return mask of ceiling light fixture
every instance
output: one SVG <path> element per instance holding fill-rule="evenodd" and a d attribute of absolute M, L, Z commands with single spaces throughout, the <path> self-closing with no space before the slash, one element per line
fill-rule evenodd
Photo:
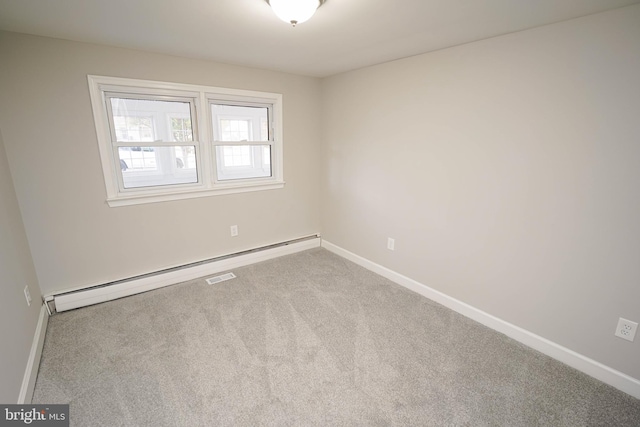
<path fill-rule="evenodd" d="M 270 5 L 276 15 L 282 20 L 290 24 L 294 27 L 298 24 L 306 21 L 312 17 L 319 6 L 320 6 L 327 0 L 266 0 Z"/>

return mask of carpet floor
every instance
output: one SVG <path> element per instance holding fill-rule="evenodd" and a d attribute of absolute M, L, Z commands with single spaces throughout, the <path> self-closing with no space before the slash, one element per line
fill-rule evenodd
<path fill-rule="evenodd" d="M 238 278 L 214 285 L 196 280 L 117 300 L 54 315 L 50 319 L 32 403 L 69 403 L 72 426 L 530 426 L 640 426 L 640 401 L 320 248 L 233 270 Z"/>

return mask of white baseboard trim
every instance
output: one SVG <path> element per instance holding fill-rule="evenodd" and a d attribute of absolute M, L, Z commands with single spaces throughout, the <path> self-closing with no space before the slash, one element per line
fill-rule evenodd
<path fill-rule="evenodd" d="M 17 404 L 29 404 L 31 403 L 37 377 L 49 317 L 47 310 L 44 304 L 41 307 L 38 321 L 26 367 L 20 392 Z"/>
<path fill-rule="evenodd" d="M 396 272 L 344 249 L 325 240 L 322 240 L 322 247 L 338 255 L 386 278 L 419 294 L 503 334 L 563 363 L 616 388 L 640 400 L 640 380 L 634 378 L 526 330 L 505 321 Z"/>
<path fill-rule="evenodd" d="M 55 302 L 56 312 L 61 312 L 112 300 L 148 291 L 236 268 L 309 249 L 320 247 L 320 237 L 315 237 L 310 239 L 236 256 L 168 272 L 101 287 L 85 289 L 69 293 L 64 293 L 52 296 Z"/>

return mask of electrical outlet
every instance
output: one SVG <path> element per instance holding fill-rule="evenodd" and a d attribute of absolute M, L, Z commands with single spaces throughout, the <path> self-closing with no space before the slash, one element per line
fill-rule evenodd
<path fill-rule="evenodd" d="M 28 306 L 30 306 L 32 301 L 32 298 L 29 291 L 28 284 L 24 289 L 24 293 Z"/>
<path fill-rule="evenodd" d="M 395 239 L 391 238 L 388 238 L 387 247 L 388 250 L 394 251 L 395 249 Z"/>
<path fill-rule="evenodd" d="M 230 228 L 230 232 L 232 237 L 238 236 L 238 226 L 236 225 L 232 225 Z"/>
<path fill-rule="evenodd" d="M 626 319 L 620 318 L 616 330 L 615 335 L 623 339 L 633 342 L 635 337 L 636 332 L 638 325 L 638 323 Z"/>

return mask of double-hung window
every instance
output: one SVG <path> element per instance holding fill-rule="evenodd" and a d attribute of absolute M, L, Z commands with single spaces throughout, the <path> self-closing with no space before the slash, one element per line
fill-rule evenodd
<path fill-rule="evenodd" d="M 210 106 L 216 162 L 217 180 L 223 181 L 239 179 L 262 178 L 271 176 L 271 161 L 272 143 L 269 137 L 269 117 L 273 115 L 272 109 L 270 105 L 230 103 L 225 101 L 211 100 Z"/>
<path fill-rule="evenodd" d="M 153 96 L 104 91 L 106 110 L 109 123 L 112 157 L 120 167 L 118 177 L 118 186 L 122 191 L 179 186 L 198 184 L 198 168 L 195 160 L 198 156 L 199 147 L 197 133 L 192 130 L 195 120 L 195 108 L 193 99 L 167 96 Z M 180 119 L 181 130 L 174 131 L 176 119 Z"/>
<path fill-rule="evenodd" d="M 282 96 L 278 94 L 201 86 L 94 76 L 89 76 L 89 85 L 109 206 L 115 206 L 208 196 L 220 194 L 281 188 L 284 184 L 282 158 Z"/>

